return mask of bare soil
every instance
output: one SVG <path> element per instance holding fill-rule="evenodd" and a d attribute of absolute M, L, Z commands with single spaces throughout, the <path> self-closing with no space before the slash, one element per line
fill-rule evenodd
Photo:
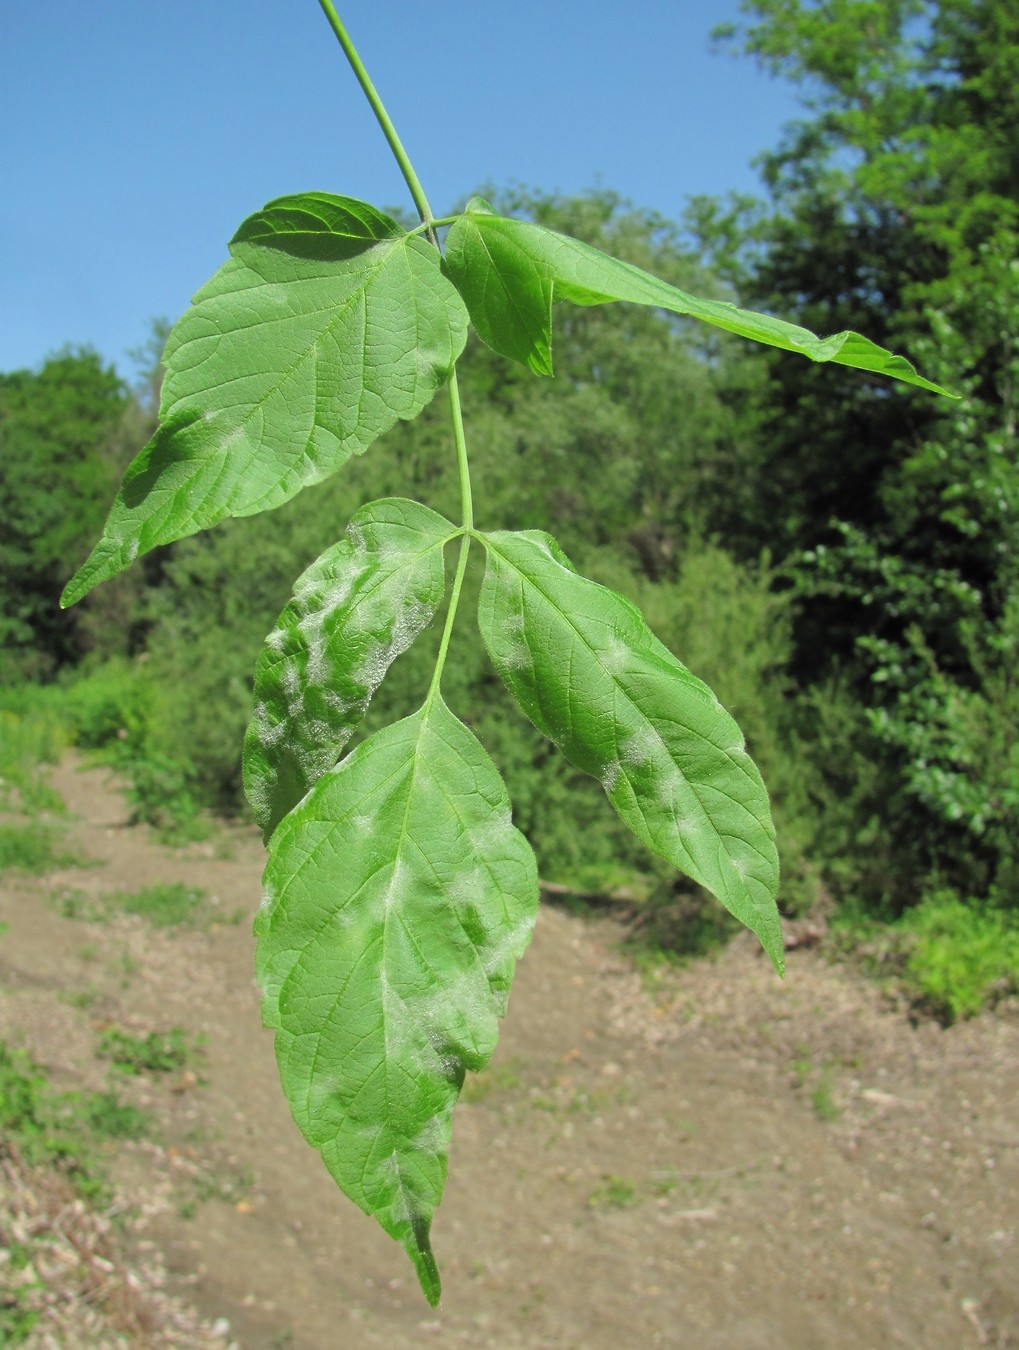
<path fill-rule="evenodd" d="M 179 1026 L 205 1041 L 183 1072 L 123 1079 L 122 1094 L 155 1113 L 152 1137 L 121 1146 L 111 1164 L 129 1260 L 168 1271 L 168 1291 L 197 1309 L 215 1343 L 251 1350 L 324 1350 L 420 1346 L 423 1340 L 481 1347 L 710 1347 L 715 1350 L 1019 1347 L 1019 1018 L 1013 1009 L 947 1029 L 914 1020 L 876 987 L 815 949 L 792 950 L 784 983 L 744 940 L 649 987 L 621 951 L 622 926 L 546 907 L 518 973 L 499 1050 L 487 1074 L 469 1080 L 457 1112 L 448 1188 L 432 1232 L 445 1283 L 441 1308 L 429 1310 L 401 1251 L 337 1191 L 292 1122 L 277 1085 L 271 1035 L 260 1027 L 249 920 L 260 898 L 261 842 L 238 828 L 182 850 L 163 847 L 146 828 L 129 826 L 124 802 L 104 772 L 66 762 L 53 778 L 75 817 L 67 841 L 98 865 L 0 884 L 0 1036 L 28 1048 L 60 1088 L 105 1088 L 111 1065 L 96 1056 L 97 1036 L 112 1025 L 140 1034 Z M 93 895 L 173 880 L 207 889 L 225 919 L 198 930 L 161 930 L 129 915 L 98 923 L 62 917 L 58 897 L 71 890 Z M 193 1344 L 161 1327 L 134 1333 L 135 1344 Z"/>

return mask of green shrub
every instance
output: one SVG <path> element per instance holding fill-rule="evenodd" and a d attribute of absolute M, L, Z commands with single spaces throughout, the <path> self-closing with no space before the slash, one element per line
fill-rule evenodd
<path fill-rule="evenodd" d="M 1003 996 L 1019 993 L 1019 919 L 1014 915 L 988 908 L 973 900 L 963 900 L 949 892 L 934 895 L 903 917 L 898 928 L 905 941 L 905 982 L 933 1012 L 947 1022 L 974 1015 Z"/>
<path fill-rule="evenodd" d="M 62 720 L 51 710 L 43 708 L 17 710 L 0 704 L 0 809 L 15 810 L 30 814 L 40 811 L 56 811 L 62 809 L 62 801 L 41 775 L 43 768 L 56 762 L 68 739 Z"/>
<path fill-rule="evenodd" d="M 843 906 L 837 917 L 836 937 L 844 951 L 861 959 L 869 974 L 890 983 L 906 994 L 915 1006 L 948 1024 L 977 1014 L 1009 995 L 1019 994 L 1019 918 L 1014 911 L 997 909 L 986 902 L 945 890 L 934 892 L 894 921 L 875 919 L 868 906 Z"/>

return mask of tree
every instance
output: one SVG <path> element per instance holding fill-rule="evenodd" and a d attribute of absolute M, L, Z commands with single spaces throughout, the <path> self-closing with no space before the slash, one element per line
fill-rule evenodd
<path fill-rule="evenodd" d="M 59 612 L 54 602 L 70 562 L 80 557 L 100 524 L 119 469 L 118 431 L 130 400 L 126 388 L 113 370 L 94 351 L 87 349 L 67 350 L 46 360 L 38 371 L 22 370 L 0 375 L 0 520 L 0 638 L 5 674 L 47 675 L 81 655 L 84 632 L 79 617 Z"/>
<path fill-rule="evenodd" d="M 904 346 L 963 397 L 953 407 L 866 382 L 836 385 L 823 370 L 763 358 L 767 378 L 754 412 L 755 433 L 732 463 L 749 490 L 716 512 L 715 523 L 745 552 L 773 544 L 803 599 L 796 646 L 796 674 L 816 691 L 812 728 L 824 779 L 827 852 L 866 854 L 845 870 L 845 885 L 900 908 L 936 880 L 1004 899 L 1019 821 L 1015 694 L 1006 674 L 1015 663 L 1019 484 L 1016 427 L 1019 211 L 1019 12 L 1004 0 L 744 0 L 747 25 L 721 33 L 771 71 L 799 84 L 808 114 L 761 163 L 770 203 L 750 210 L 698 207 L 700 230 L 749 300 L 823 331 L 859 326 L 886 344 Z M 836 715 L 829 708 L 834 690 L 843 699 Z"/>

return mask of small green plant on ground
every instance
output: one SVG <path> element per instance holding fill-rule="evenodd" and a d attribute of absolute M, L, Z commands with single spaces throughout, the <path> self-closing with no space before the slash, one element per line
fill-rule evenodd
<path fill-rule="evenodd" d="M 231 258 L 202 289 L 167 341 L 158 430 L 128 469 L 97 546 L 64 590 L 69 605 L 149 551 L 225 520 L 271 510 L 334 473 L 400 420 L 411 421 L 444 385 L 460 492 L 458 524 L 416 501 L 391 497 L 362 506 L 341 538 L 301 575 L 255 666 L 255 713 L 244 742 L 244 786 L 270 852 L 256 932 L 264 1020 L 274 1029 L 282 1083 L 296 1121 L 342 1188 L 404 1246 L 432 1305 L 441 1294 L 429 1229 L 444 1186 L 454 1105 L 467 1072 L 483 1069 L 494 1049 L 516 962 L 529 940 L 539 901 L 532 848 L 512 823 L 509 794 L 479 738 L 446 706 L 442 683 L 472 548 L 486 556 L 477 620 L 487 653 L 516 706 L 579 770 L 596 778 L 621 820 L 649 849 L 707 889 L 756 934 L 781 972 L 777 853 L 767 794 L 738 727 L 710 690 L 654 636 L 639 610 L 621 595 L 579 575 L 552 536 L 535 530 L 478 529 L 456 366 L 472 326 L 484 344 L 539 376 L 552 375 L 552 304 L 630 303 L 692 318 L 767 345 L 876 373 L 943 394 L 902 358 L 849 331 L 824 339 L 780 320 L 691 295 L 628 263 L 530 220 L 507 217 L 476 196 L 456 215 L 437 217 L 331 0 L 319 1 L 406 180 L 421 223 L 410 229 L 367 203 L 321 191 L 278 198 L 245 220 L 230 243 Z M 420 707 L 344 752 L 392 663 L 445 609 L 435 662 Z M 445 552 L 455 559 L 447 601 Z"/>
<path fill-rule="evenodd" d="M 60 848 L 62 832 L 58 827 L 33 820 L 28 820 L 21 823 L 0 825 L 0 871 L 17 871 L 37 875 L 60 868 L 91 866 L 91 861 Z"/>
<path fill-rule="evenodd" d="M 824 1123 L 831 1123 L 838 1119 L 841 1113 L 834 1096 L 834 1067 L 829 1061 L 816 1064 L 810 1047 L 800 1044 L 797 1049 L 792 1066 L 794 1084 L 797 1090 L 802 1090 L 813 1081 L 809 1096 L 812 1109 L 817 1119 Z"/>
<path fill-rule="evenodd" d="M 96 1053 L 99 1057 L 111 1060 L 115 1068 L 126 1074 L 169 1073 L 182 1070 L 195 1055 L 196 1044 L 190 1044 L 186 1029 L 176 1027 L 164 1032 L 154 1031 L 140 1037 L 115 1026 L 102 1030 L 97 1040 Z"/>
<path fill-rule="evenodd" d="M 243 916 L 239 910 L 225 913 L 218 908 L 218 902 L 203 888 L 179 883 L 158 883 L 132 891 L 99 892 L 93 895 L 79 889 L 64 890 L 54 899 L 63 917 L 90 922 L 105 922 L 120 913 L 138 915 L 156 928 L 205 928 L 214 923 L 238 923 Z"/>
<path fill-rule="evenodd" d="M 161 883 L 130 892 L 118 891 L 110 895 L 109 902 L 111 908 L 142 917 L 155 927 L 202 926 L 216 913 L 210 906 L 208 892 L 199 887 L 191 887 L 181 883 Z"/>
<path fill-rule="evenodd" d="M 1019 994 L 1019 920 L 1014 911 L 995 908 L 989 904 L 962 900 L 952 890 L 931 894 L 897 920 L 884 926 L 849 910 L 841 914 L 836 934 L 841 949 L 862 961 L 867 972 L 884 981 L 919 1007 L 947 1024 L 975 1015 L 1005 998 Z"/>
<path fill-rule="evenodd" d="M 639 1199 L 636 1185 L 625 1178 L 613 1175 L 606 1175 L 598 1185 L 594 1187 L 588 1196 L 587 1207 L 594 1210 L 603 1209 L 625 1209 L 637 1204 Z"/>
<path fill-rule="evenodd" d="M 88 1199 L 99 1199 L 106 1193 L 102 1167 L 102 1145 L 109 1141 L 140 1138 L 151 1129 L 147 1114 L 121 1101 L 115 1091 L 88 1093 L 53 1091 L 42 1072 L 27 1054 L 0 1042 L 0 1138 L 12 1141 L 27 1164 L 50 1166 L 68 1178 L 79 1194 Z"/>
<path fill-rule="evenodd" d="M 143 1137 L 152 1128 L 148 1115 L 120 1099 L 114 1091 L 87 1093 L 54 1091 L 28 1055 L 0 1041 L 0 1156 L 44 1172 L 52 1172 L 63 1178 L 87 1204 L 105 1203 L 107 1195 L 103 1161 L 111 1143 Z M 39 1234 L 30 1226 L 17 1238 L 12 1234 L 11 1215 L 0 1214 L 0 1248 L 5 1259 L 0 1260 L 0 1345 L 18 1345 L 28 1340 L 40 1316 L 39 1306 L 46 1293 L 44 1281 L 33 1273 L 38 1254 L 45 1254 L 45 1225 Z"/>

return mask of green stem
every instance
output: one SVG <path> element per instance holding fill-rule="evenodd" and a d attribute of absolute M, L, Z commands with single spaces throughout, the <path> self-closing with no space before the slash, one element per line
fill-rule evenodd
<path fill-rule="evenodd" d="M 473 502 L 467 449 L 456 369 L 455 364 L 449 378 L 448 389 L 456 450 L 461 494 L 462 522 L 464 530 L 468 532 L 473 531 L 474 523 Z"/>
<path fill-rule="evenodd" d="M 460 484 L 463 532 L 445 624 L 425 705 L 430 705 L 438 692 L 455 621 L 466 570 L 474 527 L 473 502 L 465 433 L 455 365 L 449 378 L 448 388 Z"/>
<path fill-rule="evenodd" d="M 402 173 L 423 223 L 430 225 L 433 220 L 432 212 L 423 189 L 384 105 L 339 17 L 331 0 L 319 0 L 319 4 L 335 34 L 384 134 Z"/>
<path fill-rule="evenodd" d="M 426 701 L 428 707 L 438 693 L 464 581 L 474 526 L 473 502 L 465 433 L 455 363 L 448 380 L 448 387 L 461 495 L 462 517 L 461 545 L 442 637 Z M 330 0 L 318 0 L 375 115 L 395 157 L 416 205 L 424 228 L 438 248 L 434 227 L 441 223 L 433 215 L 425 193 L 392 122 L 354 46 Z"/>

